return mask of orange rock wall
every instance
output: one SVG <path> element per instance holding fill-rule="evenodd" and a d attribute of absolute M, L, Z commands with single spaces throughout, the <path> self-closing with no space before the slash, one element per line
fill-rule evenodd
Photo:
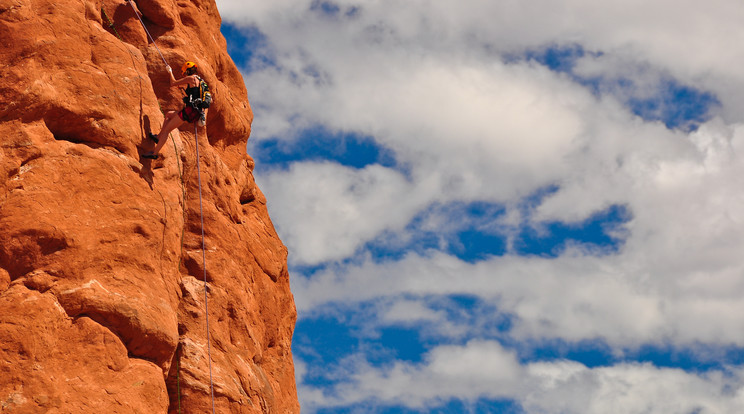
<path fill-rule="evenodd" d="M 252 178 L 253 161 L 244 151 L 253 116 L 241 76 L 226 51 L 215 0 L 139 0 L 135 4 L 158 47 L 177 75 L 184 60 L 195 60 L 215 97 L 206 126 L 194 134 L 193 124 L 173 133 L 157 161 L 142 160 L 139 155 L 153 148 L 145 133 L 159 130 L 163 120 L 161 109 L 181 109 L 181 92 L 170 87 L 164 63 L 139 22 L 130 3 L 120 0 L 0 0 L 0 168 L 0 411 L 14 413 L 211 413 L 209 353 L 211 357 L 216 413 L 299 413 L 290 346 L 296 314 L 288 277 L 286 251 L 269 218 L 264 197 Z M 197 136 L 201 174 L 208 288 L 205 300 L 196 142 Z M 207 344 L 207 305 L 210 340 Z"/>

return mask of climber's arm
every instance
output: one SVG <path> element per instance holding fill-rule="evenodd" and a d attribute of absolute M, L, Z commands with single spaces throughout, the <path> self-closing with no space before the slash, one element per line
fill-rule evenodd
<path fill-rule="evenodd" d="M 170 86 L 173 87 L 193 84 L 198 82 L 193 75 L 184 77 L 180 79 L 176 80 L 173 74 L 171 67 L 167 66 L 166 68 L 170 76 Z"/>

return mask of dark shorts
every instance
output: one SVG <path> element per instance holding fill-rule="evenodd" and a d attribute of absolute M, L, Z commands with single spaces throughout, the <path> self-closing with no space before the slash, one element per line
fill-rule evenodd
<path fill-rule="evenodd" d="M 192 123 L 199 119 L 201 113 L 197 109 L 191 106 L 187 105 L 178 113 L 180 119 L 187 122 Z"/>

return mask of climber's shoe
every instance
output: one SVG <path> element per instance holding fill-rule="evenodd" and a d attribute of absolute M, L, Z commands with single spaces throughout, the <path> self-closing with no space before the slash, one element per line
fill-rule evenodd
<path fill-rule="evenodd" d="M 149 133 L 148 136 L 150 139 L 156 143 L 160 142 L 159 141 L 158 136 L 152 133 Z"/>
<path fill-rule="evenodd" d="M 141 157 L 143 158 L 155 160 L 158 159 L 158 154 L 155 154 L 151 152 L 147 152 L 149 153 L 142 154 Z"/>

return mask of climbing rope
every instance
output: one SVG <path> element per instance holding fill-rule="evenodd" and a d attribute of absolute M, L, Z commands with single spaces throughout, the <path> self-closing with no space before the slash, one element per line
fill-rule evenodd
<path fill-rule="evenodd" d="M 107 25 L 113 32 L 120 41 L 124 42 L 122 38 L 117 31 L 113 21 L 111 20 L 103 8 L 101 8 L 102 16 L 106 19 Z"/>
<path fill-rule="evenodd" d="M 148 37 L 158 52 L 166 67 L 169 66 L 162 53 L 158 47 L 143 21 L 134 5 L 132 0 L 127 0 L 141 24 Z M 184 204 L 186 197 L 186 191 L 183 182 L 183 176 L 179 157 L 176 155 L 179 173 L 179 177 L 181 181 Z M 178 151 L 175 140 L 169 132 L 169 136 L 174 146 L 174 152 L 178 155 Z M 183 255 L 183 250 L 184 232 L 182 228 L 181 239 L 181 258 Z M 115 30 L 113 23 L 109 20 L 111 28 Z M 165 113 L 164 112 L 158 101 L 158 103 L 161 113 Z M 185 217 L 185 209 L 184 211 L 184 219 Z M 180 259 L 179 261 L 179 267 L 180 265 Z"/>
<path fill-rule="evenodd" d="M 208 296 L 207 273 L 205 249 L 205 240 L 203 210 L 199 149 L 198 140 L 198 127 L 195 122 L 195 129 L 194 134 L 196 145 L 196 159 L 200 209 L 201 231 L 202 257 L 202 261 L 204 272 L 205 317 L 206 323 L 206 337 L 208 348 L 209 376 L 210 380 L 210 390 L 212 413 L 215 414 L 215 408 L 214 387 L 212 371 L 212 364 L 211 347 L 209 323 Z M 129 3 L 151 42 L 155 47 L 167 68 L 169 66 L 163 55 L 148 30 L 134 5 L 133 0 L 128 0 Z M 180 413 L 180 375 L 176 374 L 179 376 L 178 381 L 178 409 Z M 175 141 L 171 136 L 174 146 L 174 151 L 176 148 Z M 180 372 L 180 365 L 177 361 L 177 368 Z M 185 188 L 184 191 L 184 204 L 185 202 Z M 180 161 L 179 163 L 179 175 L 180 173 Z M 182 246 L 183 244 L 183 232 L 182 234 Z M 113 21 L 110 26 L 113 28 Z M 183 187 L 183 176 L 182 179 L 182 189 Z"/>
<path fill-rule="evenodd" d="M 209 362 L 210 388 L 212 407 L 213 414 L 215 413 L 214 398 L 214 390 L 212 376 L 212 363 L 210 337 L 209 322 L 207 282 L 207 272 L 205 252 L 204 220 L 203 215 L 202 189 L 201 186 L 200 165 L 199 148 L 197 131 L 198 127 L 196 123 L 194 125 L 194 133 L 196 145 L 196 156 L 197 172 L 199 195 L 201 226 L 201 235 L 203 267 L 205 304 L 206 322 L 206 330 Z"/>
<path fill-rule="evenodd" d="M 158 52 L 165 65 L 168 66 L 167 62 L 164 57 L 160 50 L 157 46 L 153 38 L 146 27 L 140 15 L 134 5 L 133 0 L 128 0 L 128 1 L 134 12 L 141 24 L 147 35 Z"/>

